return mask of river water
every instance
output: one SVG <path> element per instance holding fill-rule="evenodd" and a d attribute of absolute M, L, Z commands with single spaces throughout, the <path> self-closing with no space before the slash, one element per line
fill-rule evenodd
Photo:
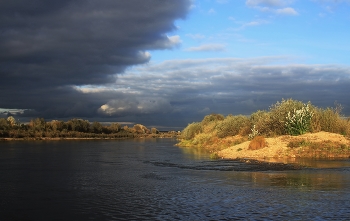
<path fill-rule="evenodd" d="M 270 170 L 262 171 L 251 170 L 243 163 L 236 161 L 211 160 L 208 154 L 195 149 L 175 147 L 176 140 L 168 139 L 140 139 L 136 140 L 92 141 L 27 141 L 0 142 L 0 220 L 350 220 L 350 160 L 314 161 L 305 160 L 297 162 L 305 166 L 304 169 L 279 171 Z"/>

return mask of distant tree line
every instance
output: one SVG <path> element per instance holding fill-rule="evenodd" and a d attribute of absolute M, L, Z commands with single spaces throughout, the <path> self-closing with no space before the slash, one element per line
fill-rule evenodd
<path fill-rule="evenodd" d="M 99 122 L 95 121 L 91 123 L 87 120 L 73 118 L 65 122 L 64 121 L 54 120 L 47 122 L 42 118 L 32 119 L 29 123 L 25 124 L 16 121 L 14 117 L 11 116 L 7 118 L 0 118 L 0 138 L 32 138 L 36 139 L 45 138 L 128 138 L 144 136 L 156 136 L 161 133 L 155 128 L 149 129 L 141 124 L 137 124 L 132 127 L 123 126 L 118 123 L 112 123 L 109 125 L 104 125 Z M 168 134 L 174 134 L 173 132 Z"/>

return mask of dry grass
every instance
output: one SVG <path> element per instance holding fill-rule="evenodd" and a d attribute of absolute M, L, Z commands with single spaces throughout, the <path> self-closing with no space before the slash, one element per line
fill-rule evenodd
<path fill-rule="evenodd" d="M 267 146 L 267 143 L 264 137 L 262 136 L 257 136 L 253 138 L 254 139 L 249 143 L 248 150 L 256 150 L 261 149 Z"/>

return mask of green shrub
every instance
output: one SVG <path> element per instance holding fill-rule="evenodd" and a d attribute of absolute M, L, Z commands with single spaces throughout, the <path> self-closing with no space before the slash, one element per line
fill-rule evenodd
<path fill-rule="evenodd" d="M 313 113 L 310 109 L 310 105 L 305 103 L 301 109 L 295 109 L 291 112 L 288 112 L 286 119 L 285 125 L 287 133 L 291 135 L 300 135 L 310 131 L 311 119 L 313 115 Z"/>
<path fill-rule="evenodd" d="M 341 127 L 340 124 L 342 120 L 339 113 L 335 111 L 335 110 L 331 108 L 326 108 L 328 109 L 321 110 L 320 113 L 320 122 L 321 130 L 329 132 L 338 133 L 342 132 L 341 131 Z"/>
<path fill-rule="evenodd" d="M 348 120 L 344 120 L 345 122 L 344 121 L 345 127 L 345 136 L 346 134 L 349 138 L 350 136 L 350 118 L 346 119 Z"/>
<path fill-rule="evenodd" d="M 193 138 L 192 144 L 196 145 L 203 144 L 201 145 L 209 143 L 211 139 L 212 138 L 210 134 L 202 133 L 198 134 Z"/>
<path fill-rule="evenodd" d="M 217 132 L 217 136 L 220 138 L 224 138 L 224 137 L 237 135 L 241 133 L 246 133 L 246 131 L 245 131 L 247 127 L 250 128 L 251 126 L 250 119 L 245 116 L 241 115 L 235 116 L 230 116 L 232 115 L 228 116 L 222 121 L 220 121 L 216 127 Z"/>
<path fill-rule="evenodd" d="M 202 131 L 200 132 L 203 133 L 212 134 L 213 136 L 216 135 L 216 129 L 215 129 L 218 123 L 219 122 L 215 122 L 214 121 L 210 122 L 205 125 L 203 125 L 201 124 Z"/>
<path fill-rule="evenodd" d="M 250 116 L 250 120 L 253 126 L 254 124 L 257 131 L 259 131 L 259 134 L 268 135 L 272 133 L 270 127 L 270 125 L 271 117 L 269 112 L 258 110 L 260 111 L 255 112 Z"/>
<path fill-rule="evenodd" d="M 322 109 L 318 108 L 314 108 L 313 111 L 313 116 L 310 123 L 310 131 L 314 133 L 316 132 L 320 132 L 322 129 L 321 130 L 321 125 Z"/>
<path fill-rule="evenodd" d="M 223 115 L 219 114 L 212 114 L 205 116 L 201 123 L 202 123 L 202 126 L 204 126 L 211 122 L 215 122 L 224 120 L 226 118 Z"/>
<path fill-rule="evenodd" d="M 341 105 L 337 104 L 335 108 L 331 108 L 329 107 L 325 109 L 317 108 L 315 108 L 314 113 L 311 124 L 312 132 L 324 131 L 328 132 L 337 133 L 344 135 L 350 135 L 350 123 L 349 119 L 342 118 L 341 113 L 342 108 Z"/>
<path fill-rule="evenodd" d="M 298 110 L 302 108 L 304 104 L 300 101 L 296 101 L 291 99 L 286 100 L 282 99 L 282 101 L 275 104 L 270 107 L 270 114 L 269 112 L 270 118 L 268 124 L 268 129 L 270 133 L 270 134 L 279 135 L 283 135 L 288 134 L 288 131 L 286 131 L 286 119 L 288 115 L 288 113 L 295 111 L 293 110 Z"/>
<path fill-rule="evenodd" d="M 194 122 L 190 124 L 182 131 L 181 135 L 183 139 L 188 140 L 192 139 L 194 138 L 196 134 L 200 133 L 202 130 L 201 123 L 195 122 Z"/>

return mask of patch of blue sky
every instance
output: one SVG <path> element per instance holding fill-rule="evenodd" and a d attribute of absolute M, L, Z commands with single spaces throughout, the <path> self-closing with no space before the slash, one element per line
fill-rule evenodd
<path fill-rule="evenodd" d="M 195 5 L 186 19 L 177 21 L 178 30 L 174 31 L 171 35 L 179 35 L 182 42 L 180 46 L 171 50 L 157 51 L 151 51 L 152 57 L 151 62 L 161 62 L 166 60 L 183 59 L 222 58 L 228 57 L 247 58 L 270 56 L 289 56 L 297 62 L 308 64 L 337 64 L 350 65 L 350 61 L 347 59 L 350 48 L 349 42 L 350 34 L 348 27 L 350 19 L 349 11 L 350 6 L 347 2 L 333 3 L 329 1 L 279 1 L 282 5 L 278 7 L 271 7 L 265 10 L 257 7 L 248 6 L 245 1 L 227 1 L 224 5 L 212 0 L 194 1 Z"/>

